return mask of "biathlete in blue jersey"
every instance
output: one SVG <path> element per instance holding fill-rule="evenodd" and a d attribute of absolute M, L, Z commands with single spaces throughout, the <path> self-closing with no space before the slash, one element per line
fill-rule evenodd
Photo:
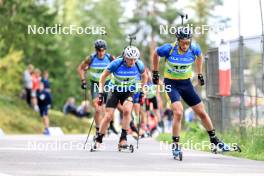
<path fill-rule="evenodd" d="M 96 143 L 96 147 L 100 146 L 101 143 L 106 132 L 108 126 L 113 117 L 114 110 L 115 110 L 119 102 L 123 105 L 122 129 L 118 147 L 119 146 L 127 146 L 127 132 L 131 119 L 131 114 L 133 106 L 133 94 L 138 91 L 136 89 L 138 80 L 137 79 L 138 74 L 142 75 L 141 76 L 141 84 L 145 86 L 147 79 L 145 71 L 145 67 L 142 61 L 139 60 L 140 56 L 140 52 L 135 46 L 129 46 L 124 49 L 123 55 L 119 58 L 110 63 L 110 65 L 105 69 L 100 78 L 99 83 L 99 91 L 98 104 L 100 105 L 104 100 L 104 87 L 107 77 L 113 74 L 110 83 L 110 91 L 106 103 L 106 108 L 105 115 L 101 122 L 100 127 L 99 133 L 95 139 Z"/>
<path fill-rule="evenodd" d="M 99 131 L 99 126 L 103 115 L 104 109 L 102 106 L 98 106 L 97 101 L 99 82 L 100 77 L 103 72 L 107 67 L 115 58 L 111 54 L 107 53 L 106 54 L 107 46 L 107 42 L 101 39 L 97 39 L 94 44 L 95 50 L 96 52 L 85 58 L 78 67 L 77 70 L 79 74 L 82 83 L 81 86 L 86 92 L 87 86 L 86 76 L 85 74 L 88 70 L 88 77 L 90 84 L 90 91 L 93 102 L 92 104 L 95 109 L 95 113 L 94 117 L 96 128 L 96 133 L 100 132 Z M 110 78 L 106 79 L 106 84 L 108 84 L 110 80 Z M 105 99 L 107 98 L 107 94 L 106 93 L 102 95 L 104 95 Z M 113 131 L 115 131 L 114 127 L 110 125 L 110 128 L 113 128 Z"/>
<path fill-rule="evenodd" d="M 192 76 L 192 64 L 196 62 L 196 70 L 198 77 L 199 82 L 201 86 L 204 85 L 204 79 L 202 73 L 202 68 L 203 58 L 201 50 L 198 44 L 192 42 L 192 35 L 190 30 L 186 28 L 183 28 L 176 32 L 177 42 L 173 43 L 174 44 L 167 43 L 157 48 L 154 54 L 152 62 L 153 64 L 153 82 L 158 85 L 159 81 L 159 57 L 165 57 L 164 81 L 165 87 L 171 86 L 169 87 L 171 88 L 166 90 L 169 97 L 171 101 L 171 105 L 173 113 L 173 126 L 172 137 L 174 146 L 172 151 L 174 156 L 182 155 L 179 143 L 180 139 L 181 122 L 183 113 L 183 108 L 182 104 L 180 100 L 182 98 L 193 110 L 200 118 L 209 135 L 210 141 L 212 144 L 225 151 L 225 144 L 217 138 L 211 119 L 205 110 L 204 105 L 195 90 L 192 84 L 190 79 Z"/>

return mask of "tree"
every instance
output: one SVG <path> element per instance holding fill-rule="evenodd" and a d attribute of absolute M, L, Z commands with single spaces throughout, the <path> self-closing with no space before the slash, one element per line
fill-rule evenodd
<path fill-rule="evenodd" d="M 194 11 L 195 15 L 193 16 L 195 17 L 188 21 L 188 23 L 193 24 L 195 25 L 193 26 L 197 26 L 201 27 L 203 25 L 208 25 L 209 21 L 209 19 L 213 19 L 212 18 L 218 21 L 218 23 L 222 22 L 226 22 L 230 19 L 216 16 L 213 14 L 215 7 L 220 6 L 218 5 L 223 5 L 223 1 L 221 0 L 197 0 L 195 1 L 188 1 L 190 2 L 188 6 L 185 8 L 188 8 Z M 208 32 L 205 32 L 203 35 L 195 36 L 195 40 L 199 43 L 204 53 L 206 53 L 208 49 L 208 44 L 209 46 L 210 41 L 208 38 Z"/>
<path fill-rule="evenodd" d="M 139 48 L 142 48 L 143 57 L 146 63 L 150 66 L 150 58 L 153 54 L 154 51 L 157 46 L 157 43 L 166 41 L 167 42 L 173 42 L 175 39 L 175 37 L 170 37 L 173 35 L 164 35 L 160 33 L 160 25 L 164 25 L 173 26 L 176 20 L 179 16 L 178 10 L 175 8 L 177 1 L 173 0 L 142 0 L 137 2 L 136 9 L 134 10 L 134 14 L 132 18 L 127 20 L 126 25 L 135 25 L 135 28 L 132 34 L 137 35 L 139 39 Z"/>

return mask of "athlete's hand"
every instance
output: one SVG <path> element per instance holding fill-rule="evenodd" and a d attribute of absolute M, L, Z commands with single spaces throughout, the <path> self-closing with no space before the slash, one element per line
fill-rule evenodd
<path fill-rule="evenodd" d="M 159 85 L 159 72 L 157 71 L 152 71 L 152 79 L 153 83 L 157 85 L 158 83 Z"/>
<path fill-rule="evenodd" d="M 204 78 L 202 74 L 198 74 L 198 79 L 201 86 L 203 86 L 205 83 Z"/>
<path fill-rule="evenodd" d="M 100 106 L 102 106 L 104 99 L 104 94 L 103 93 L 99 93 L 98 96 L 98 100 L 97 104 Z"/>
<path fill-rule="evenodd" d="M 81 88 L 85 90 L 86 88 L 87 90 L 87 84 L 85 79 L 82 80 Z"/>

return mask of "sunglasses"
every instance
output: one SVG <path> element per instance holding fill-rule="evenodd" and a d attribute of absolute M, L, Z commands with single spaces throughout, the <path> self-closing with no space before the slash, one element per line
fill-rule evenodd
<path fill-rule="evenodd" d="M 182 45 L 190 45 L 191 41 L 186 40 L 188 41 L 180 40 L 179 39 L 179 44 Z"/>

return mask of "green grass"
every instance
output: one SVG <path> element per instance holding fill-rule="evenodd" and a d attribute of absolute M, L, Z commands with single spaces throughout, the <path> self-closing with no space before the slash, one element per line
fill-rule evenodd
<path fill-rule="evenodd" d="M 0 126 L 6 134 L 42 134 L 44 127 L 42 121 L 38 113 L 34 111 L 26 105 L 25 101 L 19 99 L 14 97 L 6 96 L 0 94 Z M 90 126 L 91 119 L 80 119 L 70 115 L 65 116 L 62 112 L 54 110 L 50 110 L 49 112 L 50 126 L 60 126 L 65 134 L 74 134 L 87 133 Z"/>
<path fill-rule="evenodd" d="M 245 134 L 241 136 L 238 129 L 231 129 L 223 134 L 221 134 L 217 133 L 217 134 L 221 140 L 222 139 L 225 143 L 235 143 L 239 144 L 242 150 L 242 152 L 241 153 L 235 152 L 228 152 L 224 154 L 239 157 L 257 160 L 264 160 L 264 127 L 260 127 L 258 128 L 250 128 L 246 129 L 246 133 Z M 194 123 L 186 125 L 186 129 L 181 132 L 181 143 L 190 143 L 194 144 L 196 143 L 200 143 L 203 141 L 208 141 L 209 143 L 209 139 L 207 133 L 200 124 Z M 160 141 L 171 143 L 172 142 L 171 135 L 172 134 L 163 133 L 156 138 Z M 203 148 L 205 149 L 200 149 L 203 151 L 210 151 L 209 148 Z"/>

